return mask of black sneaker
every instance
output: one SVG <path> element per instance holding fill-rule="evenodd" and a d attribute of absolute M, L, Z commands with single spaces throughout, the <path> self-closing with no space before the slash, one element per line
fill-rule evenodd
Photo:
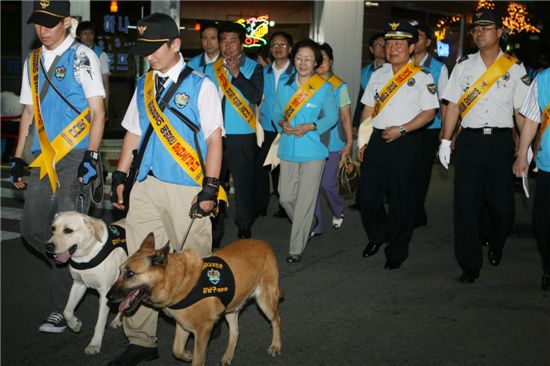
<path fill-rule="evenodd" d="M 60 333 L 64 332 L 67 327 L 66 322 L 62 314 L 53 311 L 39 328 L 39 332 L 54 333 Z"/>

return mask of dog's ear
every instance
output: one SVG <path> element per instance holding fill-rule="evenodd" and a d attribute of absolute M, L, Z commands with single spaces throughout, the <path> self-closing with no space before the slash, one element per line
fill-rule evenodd
<path fill-rule="evenodd" d="M 87 227 L 93 232 L 94 236 L 97 241 L 101 241 L 104 229 L 104 227 L 99 219 L 96 219 L 86 215 L 84 217 L 84 221 Z"/>
<path fill-rule="evenodd" d="M 152 232 L 150 232 L 141 244 L 140 249 L 154 249 L 155 247 L 155 240 L 154 233 Z"/>
<path fill-rule="evenodd" d="M 162 265 L 162 266 L 166 265 L 168 257 L 168 255 L 170 251 L 170 246 L 168 243 L 161 249 L 156 251 L 154 255 L 150 257 L 152 265 Z"/>

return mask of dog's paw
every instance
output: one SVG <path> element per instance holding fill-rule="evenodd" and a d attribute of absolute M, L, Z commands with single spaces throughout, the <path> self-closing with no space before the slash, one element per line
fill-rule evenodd
<path fill-rule="evenodd" d="M 90 343 L 85 349 L 85 354 L 89 354 L 89 355 L 93 354 L 97 354 L 100 353 L 101 345 L 97 345 Z"/>
<path fill-rule="evenodd" d="M 232 359 L 233 358 L 226 357 L 224 356 L 220 361 L 220 365 L 223 366 L 227 366 L 231 365 Z"/>
<path fill-rule="evenodd" d="M 82 323 L 78 318 L 74 317 L 70 319 L 68 318 L 66 318 L 67 325 L 73 332 L 78 333 L 81 331 L 82 327 Z"/>
<path fill-rule="evenodd" d="M 110 324 L 110 328 L 115 329 L 116 329 L 122 326 L 121 314 L 117 314 Z"/>
<path fill-rule="evenodd" d="M 269 354 L 273 357 L 279 356 L 281 353 L 281 344 L 277 345 L 271 344 L 267 351 L 268 355 Z"/>
<path fill-rule="evenodd" d="M 173 353 L 174 357 L 185 362 L 192 362 L 193 356 L 191 352 L 186 350 L 182 351 L 184 352 L 177 353 Z"/>

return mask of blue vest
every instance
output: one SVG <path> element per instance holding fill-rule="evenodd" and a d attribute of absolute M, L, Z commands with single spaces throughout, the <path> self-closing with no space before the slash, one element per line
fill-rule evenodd
<path fill-rule="evenodd" d="M 262 127 L 265 131 L 276 132 L 276 129 L 273 123 L 278 123 L 278 121 L 274 122 L 271 118 L 273 114 L 275 99 L 276 95 L 275 78 L 272 65 L 268 65 L 263 68 L 264 83 L 263 96 L 263 100 L 260 109 L 260 122 Z M 281 73 L 279 80 L 279 85 L 286 83 L 294 71 L 294 67 L 291 62 L 285 71 Z"/>
<path fill-rule="evenodd" d="M 205 54 L 204 52 L 192 58 L 188 61 L 187 65 L 193 69 L 204 73 L 207 65 L 204 58 Z"/>
<path fill-rule="evenodd" d="M 428 53 L 428 57 L 422 66 L 429 71 L 433 78 L 436 86 L 438 85 L 438 83 L 443 65 L 443 63 L 434 58 Z M 441 129 L 441 114 L 439 109 L 433 121 L 429 122 L 426 125 L 428 129 Z M 437 90 L 438 94 L 444 92 L 441 90 Z"/>
<path fill-rule="evenodd" d="M 250 126 L 246 120 L 242 118 L 240 114 L 235 110 L 229 101 L 225 100 L 225 95 L 222 100 L 223 108 L 224 124 L 226 135 L 237 134 L 253 134 L 254 130 Z M 243 61 L 241 62 L 240 71 L 246 79 L 250 79 L 258 63 L 243 55 Z M 219 84 L 214 72 L 214 62 L 206 66 L 205 72 L 214 83 L 219 90 Z M 241 92 L 244 101 L 248 103 L 252 111 L 255 111 L 255 105 L 251 104 Z M 232 73 L 227 73 L 229 81 L 232 82 L 233 78 Z M 234 88 L 239 92 L 238 88 L 233 85 Z"/>
<path fill-rule="evenodd" d="M 537 75 L 537 82 L 538 102 L 542 112 L 550 102 L 550 68 L 548 68 Z M 547 127 L 542 137 L 540 144 L 540 149 L 537 154 L 536 163 L 538 168 L 546 172 L 550 172 L 550 127 Z"/>
<path fill-rule="evenodd" d="M 92 47 L 92 49 L 97 56 L 98 58 L 98 60 L 103 52 L 104 52 L 102 48 L 95 44 L 93 44 Z"/>
<path fill-rule="evenodd" d="M 65 51 L 55 66 L 55 71 L 52 75 L 51 79 L 52 83 L 67 100 L 77 109 L 81 112 L 88 107 L 88 103 L 81 85 L 76 81 L 74 74 L 74 63 L 78 48 L 82 44 L 76 43 Z M 41 107 L 41 112 L 48 138 L 51 141 L 71 122 L 79 115 L 57 94 L 57 92 L 50 86 L 43 101 L 40 103 Z M 37 133 L 35 133 L 31 152 L 36 153 L 41 151 Z M 72 150 L 86 149 L 89 142 L 89 136 L 87 136 Z M 41 68 L 39 68 L 39 89 L 41 90 L 47 82 Z M 26 59 L 29 78 L 31 81 L 30 70 L 30 57 Z"/>
<path fill-rule="evenodd" d="M 346 136 L 341 136 L 343 130 L 343 126 L 341 126 L 342 121 L 340 119 L 339 107 L 340 101 L 340 96 L 342 89 L 346 84 L 344 81 L 335 91 L 334 89 L 335 98 L 338 108 L 338 122 L 329 130 L 330 136 L 330 140 L 328 147 L 329 152 L 339 151 L 345 146 L 345 142 L 341 138 Z"/>
<path fill-rule="evenodd" d="M 365 90 L 374 69 L 374 62 L 364 67 L 361 72 L 361 79 L 360 81 L 361 87 L 364 91 Z"/>
<path fill-rule="evenodd" d="M 186 173 L 172 157 L 159 138 L 153 130 L 146 148 L 137 177 L 137 181 L 143 181 L 147 176 L 148 172 L 152 171 L 155 177 L 164 182 L 188 186 L 199 186 L 196 182 Z M 198 105 L 198 97 L 205 75 L 193 71 L 181 84 L 168 104 L 186 117 L 200 128 L 200 117 Z M 145 107 L 144 96 L 144 90 L 145 74 L 137 80 L 137 100 L 142 140 L 150 123 Z M 194 142 L 194 133 L 176 115 L 166 108 L 164 113 L 174 128 L 183 139 L 198 152 Z M 206 159 L 207 147 L 202 130 L 197 134 L 203 161 Z M 172 80 L 165 88 L 163 95 L 168 91 L 173 82 Z"/>

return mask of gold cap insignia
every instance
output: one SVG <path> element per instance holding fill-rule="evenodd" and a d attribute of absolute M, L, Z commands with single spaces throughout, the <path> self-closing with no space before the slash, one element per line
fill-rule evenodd
<path fill-rule="evenodd" d="M 398 26 L 399 28 L 400 23 L 389 23 L 388 25 L 390 26 L 393 31 L 397 30 Z"/>
<path fill-rule="evenodd" d="M 146 25 L 139 25 L 141 26 L 137 26 L 138 31 L 140 35 L 143 35 L 147 27 Z"/>
<path fill-rule="evenodd" d="M 40 3 L 40 4 L 42 8 L 43 9 L 47 8 L 50 4 L 50 1 L 48 0 L 41 0 Z"/>

